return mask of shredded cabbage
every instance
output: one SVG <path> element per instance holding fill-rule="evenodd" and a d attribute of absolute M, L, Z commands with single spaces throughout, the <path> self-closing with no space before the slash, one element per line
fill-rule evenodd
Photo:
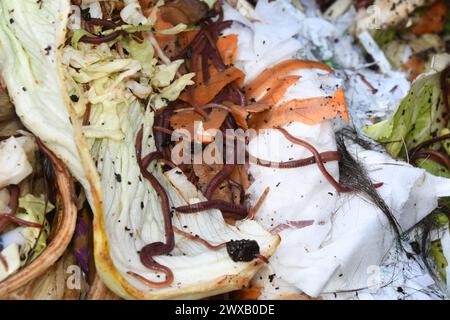
<path fill-rule="evenodd" d="M 145 76 L 149 77 L 153 75 L 155 67 L 157 63 L 157 59 L 154 56 L 154 51 L 153 47 L 148 40 L 145 39 L 140 43 L 130 38 L 127 38 L 120 42 L 124 49 L 126 49 L 129 54 L 130 58 L 137 60 L 141 64 L 142 68 L 142 72 Z"/>
<path fill-rule="evenodd" d="M 158 274 L 142 265 L 137 252 L 145 245 L 163 239 L 163 221 L 159 198 L 149 182 L 141 177 L 134 146 L 137 132 L 144 126 L 144 154 L 154 150 L 154 140 L 150 134 L 155 110 L 176 99 L 184 88 L 192 83 L 193 74 L 177 76 L 179 63 L 158 67 L 148 44 L 138 45 L 121 38 L 123 48 L 129 48 L 121 55 L 106 44 L 95 46 L 78 43 L 77 48 L 68 46 L 62 50 L 70 5 L 70 1 L 43 1 L 40 7 L 34 0 L 5 0 L 0 3 L 0 68 L 17 110 L 27 128 L 34 133 L 67 164 L 73 175 L 82 183 L 94 212 L 94 252 L 98 274 L 110 289 L 124 298 L 156 299 L 169 298 L 198 298 L 237 289 L 245 285 L 262 265 L 260 261 L 245 263 L 232 261 L 226 250 L 212 251 L 194 241 L 176 236 L 176 247 L 170 256 L 157 256 L 156 260 L 172 269 L 176 279 L 168 288 L 150 289 L 126 273 L 130 270 L 158 282 Z M 208 241 L 218 243 L 232 239 L 256 239 L 263 255 L 271 256 L 279 241 L 279 237 L 270 234 L 254 221 L 245 221 L 234 226 L 226 224 L 219 210 L 210 210 L 199 214 L 187 215 L 174 214 L 173 221 L 174 225 L 197 234 Z M 154 174 L 167 190 L 172 207 L 189 203 L 191 193 L 203 197 L 194 186 L 189 184 L 185 176 L 172 173 L 163 173 L 159 164 L 152 169 Z M 82 109 L 71 97 L 81 89 L 83 84 L 89 84 L 89 90 L 81 97 L 92 104 L 88 121 L 82 126 Z M 135 89 L 151 91 L 146 109 L 129 88 L 131 82 Z M 138 23 L 139 15 L 125 10 L 122 18 L 128 23 Z M 154 9 L 143 29 L 154 24 L 156 14 Z M 126 7 L 135 8 L 136 1 L 126 1 Z M 20 90 L 23 85 L 27 91 Z"/>
<path fill-rule="evenodd" d="M 157 66 L 154 77 L 152 80 L 152 85 L 156 86 L 157 87 L 165 87 L 169 85 L 173 80 L 175 76 L 177 71 L 184 61 L 180 59 L 181 60 L 176 60 L 167 65 L 161 65 Z"/>
<path fill-rule="evenodd" d="M 120 13 L 120 15 L 123 21 L 129 24 L 134 25 L 144 25 L 148 23 L 147 19 L 143 14 L 138 0 L 124 0 L 125 7 L 124 7 Z"/>

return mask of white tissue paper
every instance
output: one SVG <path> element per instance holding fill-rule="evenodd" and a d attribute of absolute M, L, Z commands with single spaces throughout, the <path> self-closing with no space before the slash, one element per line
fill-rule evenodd
<path fill-rule="evenodd" d="M 377 268 L 380 268 L 384 258 L 395 243 L 395 234 L 383 212 L 368 200 L 355 194 L 341 194 L 336 204 L 336 209 L 332 219 L 329 237 L 321 243 L 319 249 L 306 252 L 298 249 L 305 245 L 302 234 L 308 232 L 309 226 L 301 229 L 289 229 L 281 232 L 282 244 L 271 261 L 271 267 L 278 277 L 311 296 L 317 296 L 323 293 L 328 293 L 363 289 L 369 287 L 383 286 L 382 279 L 376 276 Z M 421 169 L 415 168 L 406 163 L 391 159 L 388 155 L 375 151 L 365 150 L 354 144 L 349 150 L 353 156 L 364 164 L 373 182 L 383 182 L 383 186 L 378 189 L 380 195 L 391 209 L 402 230 L 406 231 L 415 225 L 437 207 L 438 197 L 450 196 L 450 180 L 433 176 Z"/>
<path fill-rule="evenodd" d="M 280 230 L 281 244 L 269 264 L 253 280 L 254 285 L 262 288 L 260 299 L 278 298 L 302 292 L 324 298 L 397 299 L 403 295 L 418 299 L 433 297 L 423 292 L 434 282 L 421 263 L 407 258 L 404 252 L 397 252 L 394 232 L 383 212 L 368 200 L 356 194 L 337 194 L 315 165 L 292 169 L 277 169 L 251 165 L 249 171 L 253 180 L 249 191 L 250 205 L 255 203 L 266 187 L 270 187 L 270 192 L 255 218 L 269 230 Z M 248 19 L 224 3 L 225 18 L 240 21 L 225 32 L 229 34 L 239 33 L 236 65 L 246 73 L 246 84 L 264 70 L 283 60 L 299 56 L 308 59 L 317 59 L 315 52 L 324 59 L 332 53 L 338 62 L 342 45 L 351 46 L 351 37 L 345 34 L 346 26 L 355 12 L 343 16 L 336 30 L 330 28 L 331 23 L 322 18 L 313 10 L 299 11 L 286 0 L 272 1 L 260 0 Z M 437 197 L 450 196 L 450 180 L 435 177 L 406 163 L 393 160 L 388 155 L 375 151 L 368 151 L 354 145 L 348 149 L 368 170 L 372 181 L 385 183 L 378 191 L 397 219 L 403 232 L 410 229 L 437 207 Z M 303 77 L 288 90 L 284 100 L 331 95 L 338 86 L 345 86 L 349 108 L 358 125 L 371 115 L 366 111 L 375 105 L 386 116 L 410 88 L 404 76 L 391 77 L 392 83 L 386 84 L 386 78 L 374 78 L 376 73 L 366 70 L 368 66 L 360 66 L 356 69 L 342 71 L 346 76 L 342 82 L 335 76 L 316 70 L 303 70 L 297 73 Z M 250 154 L 270 161 L 285 161 L 312 156 L 305 148 L 290 143 L 275 130 L 264 131 L 248 145 Z M 336 150 L 334 132 L 329 122 L 314 126 L 295 123 L 284 127 L 293 135 L 311 143 L 320 151 Z M 338 164 L 330 162 L 325 165 L 335 180 L 339 178 Z M 372 82 L 378 91 L 375 95 L 357 75 L 361 74 Z M 371 104 L 366 107 L 360 96 L 370 98 Z M 353 46 L 355 56 L 362 56 L 357 46 Z"/>

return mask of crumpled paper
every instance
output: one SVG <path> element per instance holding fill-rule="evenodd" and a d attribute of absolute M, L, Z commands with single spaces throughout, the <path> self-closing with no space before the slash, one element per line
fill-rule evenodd
<path fill-rule="evenodd" d="M 332 226 L 328 239 L 322 243 L 319 249 L 299 255 L 298 248 L 302 246 L 301 235 L 309 228 L 284 230 L 281 234 L 282 244 L 271 261 L 272 268 L 281 279 L 312 296 L 317 296 L 325 292 L 331 292 L 362 289 L 373 286 L 381 285 L 373 275 L 382 263 L 385 256 L 395 243 L 395 234 L 381 210 L 362 196 L 355 194 L 341 194 L 332 218 Z M 353 144 L 349 150 L 353 156 L 364 164 L 373 182 L 383 182 L 383 186 L 377 190 L 392 211 L 402 230 L 406 231 L 415 225 L 437 207 L 439 197 L 450 196 L 450 180 L 434 176 L 403 162 L 394 160 L 386 154 L 376 151 L 365 150 Z"/>

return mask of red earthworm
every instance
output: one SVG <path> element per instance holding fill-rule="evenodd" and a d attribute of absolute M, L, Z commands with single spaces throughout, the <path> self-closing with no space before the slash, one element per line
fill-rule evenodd
<path fill-rule="evenodd" d="M 185 214 L 191 214 L 207 210 L 218 209 L 222 211 L 224 215 L 229 217 L 234 218 L 242 219 L 246 217 L 248 212 L 244 206 L 235 204 L 221 200 L 209 200 L 200 202 L 188 205 L 180 206 L 175 209 L 177 212 Z"/>
<path fill-rule="evenodd" d="M 153 288 L 165 288 L 169 286 L 173 282 L 174 278 L 173 271 L 172 273 L 171 269 L 165 266 L 161 265 L 152 259 L 153 263 L 150 269 L 163 273 L 165 276 L 165 280 L 163 281 L 158 282 L 149 280 L 141 275 L 138 274 L 132 271 L 128 271 L 127 274 L 133 277 L 141 282 L 147 286 Z"/>
<path fill-rule="evenodd" d="M 437 151 L 433 150 L 421 150 L 416 153 L 414 157 L 411 161 L 414 162 L 419 158 L 429 158 L 435 161 L 444 166 L 450 171 L 450 159 L 445 155 Z"/>
<path fill-rule="evenodd" d="M 163 156 L 160 152 L 156 151 L 154 151 L 143 158 L 141 161 L 143 167 L 146 168 L 149 166 L 152 161 L 157 160 L 172 168 L 176 168 L 176 165 L 171 161 L 163 158 Z"/>
<path fill-rule="evenodd" d="M 313 157 L 304 158 L 302 159 L 283 162 L 266 161 L 258 158 L 252 157 L 249 159 L 256 159 L 256 164 L 262 166 L 267 167 L 271 167 L 284 169 L 295 168 L 311 165 L 316 163 L 316 159 L 313 155 Z M 327 151 L 319 154 L 323 162 L 336 161 L 341 161 L 341 155 L 336 151 Z"/>
<path fill-rule="evenodd" d="M 262 194 L 256 203 L 252 208 L 251 207 L 247 216 L 247 219 L 253 219 L 259 209 L 267 197 L 268 193 L 269 193 L 270 189 L 269 187 L 266 187 Z"/>
<path fill-rule="evenodd" d="M 210 58 L 217 70 L 217 71 L 221 72 L 225 70 L 226 67 L 219 53 L 214 40 L 210 33 L 209 31 L 205 32 L 205 36 L 208 42 L 209 46 L 207 46 L 206 51 L 207 56 Z"/>
<path fill-rule="evenodd" d="M 158 126 L 153 126 L 153 130 L 156 131 L 167 134 L 171 135 L 172 133 L 173 135 L 173 130 L 166 128 Z"/>
<path fill-rule="evenodd" d="M 240 106 L 244 106 L 248 104 L 247 103 L 246 97 L 243 93 L 242 91 L 237 84 L 233 82 L 231 85 L 232 92 L 236 93 L 239 98 L 239 104 Z"/>
<path fill-rule="evenodd" d="M 114 29 L 118 27 L 119 25 L 114 22 L 110 20 L 103 19 L 97 18 L 89 18 L 91 19 L 85 21 L 88 21 L 86 22 L 93 25 L 105 27 L 106 31 L 108 29 Z"/>
<path fill-rule="evenodd" d="M 336 181 L 327 170 L 324 165 L 320 154 L 314 146 L 303 140 L 293 136 L 288 132 L 284 129 L 279 127 L 278 130 L 290 141 L 297 144 L 302 146 L 309 150 L 314 156 L 316 159 L 316 163 L 322 173 L 329 183 L 339 192 L 343 193 L 347 192 L 351 192 L 352 190 L 343 186 Z"/>
<path fill-rule="evenodd" d="M 42 226 L 42 224 L 31 222 L 20 218 L 15 215 L 8 213 L 10 214 L 0 214 L 0 219 L 2 218 L 6 218 L 15 223 L 19 225 L 28 227 L 41 228 Z"/>
<path fill-rule="evenodd" d="M 59 172 L 63 172 L 64 170 L 63 164 L 62 163 L 51 150 L 47 148 L 39 138 L 36 138 L 36 142 L 40 148 L 43 153 L 49 158 L 52 163 L 53 167 Z"/>
<path fill-rule="evenodd" d="M 189 55 L 189 51 L 195 46 L 199 43 L 204 34 L 205 30 L 203 27 L 194 37 L 189 44 L 178 53 L 173 59 L 175 60 L 185 58 L 190 58 Z"/>
<path fill-rule="evenodd" d="M 136 143 L 135 145 L 137 161 L 142 175 L 147 179 L 158 194 L 161 200 L 161 206 L 164 222 L 164 226 L 166 243 L 159 242 L 155 242 L 145 245 L 141 250 L 139 254 L 141 262 L 143 265 L 152 270 L 159 272 L 163 272 L 166 276 L 165 281 L 159 282 L 151 281 L 133 272 L 129 272 L 130 275 L 138 279 L 148 286 L 157 288 L 166 287 L 173 281 L 173 273 L 169 268 L 160 264 L 152 258 L 153 256 L 166 254 L 172 251 L 175 244 L 170 211 L 169 200 L 166 192 L 163 187 L 155 177 L 144 166 L 147 162 L 143 163 L 142 150 L 143 128 L 141 128 L 136 138 Z"/>
<path fill-rule="evenodd" d="M 211 244 L 206 240 L 202 238 L 197 235 L 193 235 L 187 232 L 185 232 L 175 227 L 174 228 L 174 232 L 183 236 L 193 241 L 195 241 L 205 246 L 209 249 L 213 251 L 217 251 L 221 249 L 225 248 L 234 241 L 231 241 L 227 242 L 216 245 Z M 268 258 L 264 256 L 259 253 L 258 253 L 254 255 L 254 257 L 261 260 L 265 263 L 268 264 L 269 262 Z M 233 259 L 232 255 L 230 258 Z"/>
<path fill-rule="evenodd" d="M 8 205 L 10 209 L 10 213 L 12 214 L 16 214 L 17 209 L 18 205 L 18 201 L 20 194 L 20 190 L 18 186 L 16 185 L 12 185 L 10 186 L 9 187 L 10 197 Z M 2 217 L 0 214 L 0 232 L 2 232 L 6 226 L 7 226 L 10 221 L 11 220 L 4 216 Z"/>
<path fill-rule="evenodd" d="M 16 185 L 12 185 L 9 187 L 10 193 L 10 199 L 9 201 L 10 213 L 0 213 L 0 233 L 7 226 L 9 222 L 13 222 L 19 225 L 29 227 L 41 228 L 43 226 L 37 223 L 31 222 L 20 218 L 16 215 L 20 193 L 20 188 Z"/>
<path fill-rule="evenodd" d="M 373 184 L 373 187 L 376 189 L 380 188 L 385 184 L 382 182 L 377 183 Z"/>
<path fill-rule="evenodd" d="M 430 139 L 421 143 L 411 150 L 410 153 L 409 157 L 412 158 L 414 158 L 416 153 L 422 149 L 429 146 L 439 142 L 445 141 L 446 140 L 450 140 L 450 134 L 446 134 L 435 138 Z"/>
<path fill-rule="evenodd" d="M 172 131 L 169 129 L 170 125 L 170 117 L 173 111 L 172 107 L 166 107 L 166 108 L 156 111 L 154 119 L 154 123 L 152 129 L 154 136 L 155 145 L 157 151 L 164 155 L 165 153 L 164 149 L 167 145 L 167 134 L 171 135 Z"/>
<path fill-rule="evenodd" d="M 220 184 L 226 180 L 231 174 L 236 166 L 235 164 L 224 164 L 222 169 L 214 176 L 208 184 L 207 186 L 204 194 L 207 199 L 211 199 L 212 196 L 214 192 Z"/>
<path fill-rule="evenodd" d="M 189 239 L 200 243 L 209 249 L 215 251 L 217 251 L 221 249 L 226 247 L 226 243 L 222 243 L 217 245 L 213 245 L 211 244 L 206 240 L 202 238 L 197 235 L 193 235 L 190 233 L 181 230 L 176 227 L 173 227 L 173 231 L 176 233 L 181 235 Z"/>
<path fill-rule="evenodd" d="M 369 7 L 374 1 L 372 0 L 359 0 L 361 1 L 357 1 L 354 6 L 357 10 Z"/>
<path fill-rule="evenodd" d="M 129 34 L 126 31 L 122 30 L 118 30 L 104 36 L 86 36 L 81 37 L 79 41 L 81 42 L 93 44 L 99 44 L 109 42 L 114 40 L 120 36 Z"/>

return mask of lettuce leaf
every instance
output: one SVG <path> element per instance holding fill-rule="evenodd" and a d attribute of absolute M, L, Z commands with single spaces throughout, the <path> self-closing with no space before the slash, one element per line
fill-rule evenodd
<path fill-rule="evenodd" d="M 448 265 L 448 261 L 447 261 L 442 249 L 442 245 L 440 240 L 436 240 L 431 243 L 431 245 L 429 251 L 429 255 L 433 258 L 435 262 L 435 266 L 436 270 L 444 283 L 446 283 L 446 279 L 447 277 L 446 273 L 446 269 Z"/>
<path fill-rule="evenodd" d="M 30 263 L 46 248 L 47 243 L 47 239 L 50 233 L 50 226 L 45 216 L 45 215 L 50 212 L 55 208 L 52 204 L 45 200 L 44 196 L 37 197 L 31 194 L 27 194 L 27 195 L 19 199 L 19 209 L 17 215 L 20 218 L 27 221 L 43 225 L 43 228 L 26 227 L 22 229 L 21 233 L 25 241 L 25 245 L 20 247 L 21 264 L 22 266 Z"/>
<path fill-rule="evenodd" d="M 392 118 L 382 122 L 362 128 L 365 134 L 384 145 L 389 153 L 395 158 L 406 158 L 406 149 L 410 150 L 422 142 L 437 136 L 443 128 L 443 118 L 445 111 L 442 94 L 440 87 L 440 72 L 422 77 L 413 84 L 409 94 L 402 101 Z"/>

